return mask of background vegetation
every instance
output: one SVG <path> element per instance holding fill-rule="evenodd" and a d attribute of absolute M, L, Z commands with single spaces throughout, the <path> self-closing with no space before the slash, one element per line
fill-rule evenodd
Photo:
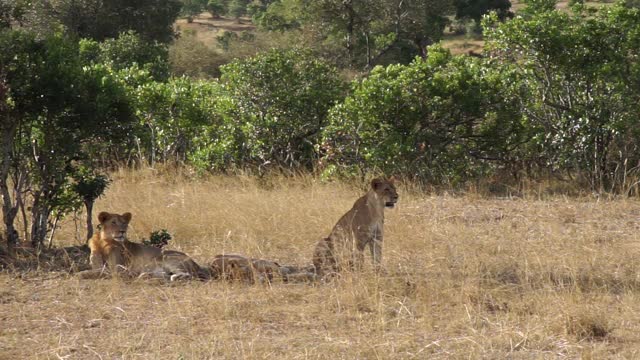
<path fill-rule="evenodd" d="M 639 154 L 640 14 L 637 1 L 599 2 L 536 0 L 517 1 L 487 0 L 146 0 L 142 1 L 0 0 L 0 195 L 2 211 L 0 258 L 0 358 L 263 358 L 277 356 L 288 358 L 638 358 L 638 214 Z M 133 213 L 131 240 L 170 238 L 169 248 L 185 251 L 203 264 L 219 253 L 234 252 L 300 265 L 309 264 L 313 246 L 362 193 L 367 179 L 380 173 L 399 177 L 400 207 L 386 214 L 384 262 L 387 273 L 381 277 L 367 271 L 315 286 L 278 283 L 258 287 L 217 282 L 150 285 L 147 281 L 79 281 L 72 273 L 86 265 L 87 256 L 80 247 L 93 232 L 92 209 Z"/>
<path fill-rule="evenodd" d="M 636 194 L 639 168 L 638 125 L 640 14 L 634 3 L 622 2 L 598 7 L 578 1 L 558 8 L 555 1 L 526 0 L 513 15 L 508 2 L 478 1 L 303 1 L 149 1 L 132 3 L 59 1 L 1 2 L 0 69 L 2 117 L 0 185 L 3 201 L 3 219 L 10 250 L 18 239 L 14 221 L 20 213 L 24 234 L 36 248 L 52 235 L 58 221 L 87 201 L 76 181 L 122 166 L 143 166 L 170 163 L 194 169 L 198 174 L 248 172 L 261 175 L 269 171 L 311 171 L 326 179 L 362 177 L 377 173 L 393 173 L 405 179 L 425 184 L 461 188 L 480 181 L 515 186 L 523 179 L 555 178 L 598 193 Z M 219 33 L 216 47 L 205 46 L 191 29 L 178 34 L 172 27 L 180 13 L 195 23 L 204 9 L 215 18 L 232 17 L 239 28 Z M 455 55 L 438 43 L 454 26 L 471 22 L 484 37 L 485 51 L 479 56 Z"/>

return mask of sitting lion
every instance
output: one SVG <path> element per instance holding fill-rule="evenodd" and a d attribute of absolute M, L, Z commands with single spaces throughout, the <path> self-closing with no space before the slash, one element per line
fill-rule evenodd
<path fill-rule="evenodd" d="M 121 215 L 106 212 L 102 212 L 97 216 L 100 224 L 99 231 L 89 241 L 91 270 L 84 271 L 78 274 L 82 278 L 96 278 L 115 273 L 120 274 L 159 277 L 164 277 L 172 280 L 188 278 L 198 278 L 205 279 L 210 276 L 209 271 L 201 267 L 185 254 L 178 251 L 164 250 L 154 247 L 132 242 L 127 239 L 126 235 L 132 215 L 128 212 Z"/>
<path fill-rule="evenodd" d="M 363 196 L 356 201 L 351 210 L 341 217 L 328 237 L 321 240 L 316 246 L 313 257 L 313 263 L 319 277 L 331 272 L 338 272 L 346 266 L 358 269 L 362 266 L 364 249 L 369 246 L 375 268 L 380 269 L 382 253 L 382 249 L 384 218 L 384 211 L 385 207 L 393 208 L 398 200 L 398 195 L 395 187 L 393 178 L 387 179 L 377 178 L 371 181 L 371 189 Z"/>

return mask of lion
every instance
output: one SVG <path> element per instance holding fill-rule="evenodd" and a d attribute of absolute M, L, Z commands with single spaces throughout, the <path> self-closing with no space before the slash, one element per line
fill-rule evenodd
<path fill-rule="evenodd" d="M 268 282 L 269 283 L 273 281 L 275 275 L 281 275 L 281 267 L 277 262 L 269 260 L 251 258 L 237 254 L 223 254 L 221 255 L 216 255 L 214 259 L 209 265 L 209 270 L 212 278 L 228 280 L 239 280 L 253 284 L 256 280 L 262 283 Z"/>
<path fill-rule="evenodd" d="M 302 266 L 304 267 L 293 265 L 281 265 L 280 268 L 280 274 L 282 278 L 284 283 L 296 283 L 307 282 L 312 283 L 316 281 L 317 277 L 314 265 Z"/>
<path fill-rule="evenodd" d="M 96 278 L 115 274 L 145 277 L 163 277 L 172 280 L 191 278 L 206 279 L 210 277 L 209 271 L 201 267 L 187 255 L 179 251 L 165 250 L 129 241 L 126 236 L 129 224 L 132 217 L 131 213 L 127 212 L 121 215 L 113 213 L 102 212 L 98 215 L 99 231 L 89 241 L 91 270 L 84 271 L 79 274 L 81 278 Z"/>
<path fill-rule="evenodd" d="M 398 196 L 394 182 L 394 177 L 388 179 L 376 178 L 372 180 L 370 190 L 356 201 L 351 209 L 341 217 L 330 233 L 329 237 L 323 239 L 317 244 L 313 256 L 313 262 L 317 275 L 321 277 L 329 273 L 335 273 L 347 267 L 360 269 L 364 259 L 364 250 L 368 246 L 370 250 L 375 270 L 381 270 L 382 250 L 384 219 L 384 209 L 394 207 L 398 200 Z"/>

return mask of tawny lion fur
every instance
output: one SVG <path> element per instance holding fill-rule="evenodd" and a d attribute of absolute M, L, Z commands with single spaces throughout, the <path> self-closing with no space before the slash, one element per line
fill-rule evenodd
<path fill-rule="evenodd" d="M 164 250 L 154 247 L 132 242 L 127 239 L 126 235 L 132 215 L 128 212 L 121 215 L 102 211 L 98 216 L 100 231 L 89 240 L 90 256 L 90 262 L 92 269 L 80 273 L 81 278 L 93 278 L 100 277 L 114 273 L 158 277 L 165 277 L 175 280 L 179 278 L 209 278 L 209 272 L 201 267 L 185 254 L 178 251 Z"/>
<path fill-rule="evenodd" d="M 275 276 L 282 276 L 280 268 L 282 267 L 276 262 L 270 260 L 250 258 L 237 254 L 225 254 L 221 255 L 216 255 L 214 259 L 209 265 L 209 267 L 212 277 L 227 280 L 239 280 L 254 284 L 256 280 L 260 282 L 272 282 Z"/>
<path fill-rule="evenodd" d="M 332 272 L 337 272 L 345 268 L 358 269 L 362 266 L 365 248 L 369 247 L 375 269 L 380 269 L 382 258 L 382 248 L 384 228 L 384 211 L 385 207 L 393 208 L 399 198 L 395 187 L 393 178 L 387 179 L 377 178 L 372 180 L 370 190 L 356 201 L 351 209 L 341 217 L 330 233 L 329 237 L 323 239 L 317 244 L 313 256 L 313 264 L 318 275 L 322 276 Z"/>

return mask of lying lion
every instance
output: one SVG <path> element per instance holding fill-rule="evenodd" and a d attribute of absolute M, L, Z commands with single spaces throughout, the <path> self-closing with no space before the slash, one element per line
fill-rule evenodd
<path fill-rule="evenodd" d="M 272 282 L 275 276 L 281 276 L 280 269 L 280 265 L 276 262 L 268 260 L 251 258 L 236 254 L 224 254 L 222 255 L 216 255 L 213 261 L 209 264 L 209 268 L 212 278 L 228 280 L 241 280 L 249 283 L 262 282 Z"/>
<path fill-rule="evenodd" d="M 318 242 L 313 255 L 313 263 L 319 277 L 332 272 L 338 272 L 346 267 L 358 269 L 362 266 L 365 248 L 369 246 L 374 265 L 378 270 L 381 266 L 384 218 L 384 209 L 394 207 L 398 199 L 398 195 L 395 187 L 393 178 L 387 179 L 377 178 L 371 181 L 371 188 L 365 195 L 358 199 L 350 210 L 340 218 L 328 237 Z"/>
<path fill-rule="evenodd" d="M 121 215 L 105 212 L 101 212 L 98 216 L 100 231 L 89 240 L 91 270 L 84 271 L 79 273 L 80 278 L 98 278 L 114 274 L 149 277 L 164 277 L 173 280 L 189 278 L 196 278 L 205 279 L 210 277 L 209 271 L 201 267 L 187 255 L 178 251 L 164 250 L 154 247 L 132 242 L 126 238 L 129 223 L 132 217 L 131 213 L 125 213 Z"/>
<path fill-rule="evenodd" d="M 97 216 L 100 224 L 99 231 L 89 240 L 91 270 L 82 271 L 78 274 L 81 278 L 86 279 L 107 277 L 113 274 L 145 278 L 165 278 L 173 281 L 179 279 L 214 279 L 237 280 L 245 281 L 249 283 L 262 282 L 272 282 L 275 276 L 280 276 L 284 282 L 305 280 L 309 281 L 314 279 L 315 275 L 308 269 L 299 269 L 289 266 L 281 266 L 276 262 L 268 260 L 251 258 L 236 254 L 217 255 L 207 267 L 202 267 L 184 253 L 178 251 L 166 250 L 129 241 L 126 237 L 129 223 L 132 217 L 131 213 L 117 214 L 102 212 Z"/>

